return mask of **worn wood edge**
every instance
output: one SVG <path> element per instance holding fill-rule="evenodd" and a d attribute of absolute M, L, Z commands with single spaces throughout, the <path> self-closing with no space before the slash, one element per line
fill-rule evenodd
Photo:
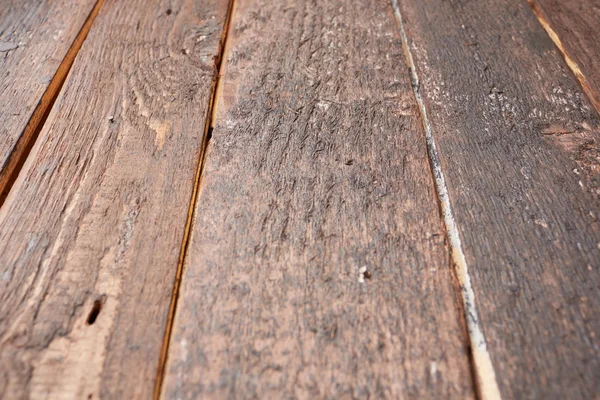
<path fill-rule="evenodd" d="M 96 2 L 70 47 L 41 98 L 25 128 L 18 140 L 8 159 L 0 170 L 0 206 L 1 208 L 25 163 L 42 129 L 67 78 L 76 57 L 88 34 L 95 19 L 101 10 L 104 0 L 96 0 Z"/>
<path fill-rule="evenodd" d="M 419 110 L 426 137 L 427 154 L 434 178 L 434 183 L 450 246 L 453 265 L 460 288 L 463 311 L 467 326 L 473 372 L 476 379 L 474 383 L 478 397 L 484 400 L 500 400 L 501 396 L 495 373 L 482 328 L 479 322 L 474 291 L 472 286 L 467 263 L 462 247 L 459 231 L 455 221 L 445 180 L 425 104 L 419 90 L 419 81 L 399 7 L 398 0 L 391 0 L 399 27 L 403 49 L 408 66 L 413 91 Z"/>
<path fill-rule="evenodd" d="M 541 7 L 536 0 L 527 0 L 529 5 L 537 19 L 541 25 L 560 52 L 568 66 L 575 76 L 580 85 L 597 112 L 600 114 L 600 100 L 595 93 L 591 84 L 575 60 L 567 51 L 556 31 L 551 26 L 550 21 Z"/>
<path fill-rule="evenodd" d="M 191 235 L 193 222 L 196 214 L 196 205 L 202 181 L 206 157 L 206 150 L 212 136 L 213 118 L 216 114 L 216 105 L 222 90 L 221 75 L 226 63 L 224 62 L 228 47 L 228 38 L 230 33 L 232 17 L 234 13 L 236 0 L 229 0 L 227 11 L 218 53 L 214 66 L 215 70 L 210 92 L 209 105 L 207 111 L 201 148 L 194 178 L 194 184 L 189 204 L 186 223 L 174 282 L 165 331 L 161 348 L 153 396 L 154 400 L 164 398 L 163 387 L 170 345 L 178 303 L 183 272 Z"/>

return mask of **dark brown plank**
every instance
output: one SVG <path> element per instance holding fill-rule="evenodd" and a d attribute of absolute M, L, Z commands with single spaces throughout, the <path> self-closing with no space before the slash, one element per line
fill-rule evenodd
<path fill-rule="evenodd" d="M 575 74 L 583 89 L 596 109 L 600 113 L 600 57 L 600 2 L 596 0 L 528 0 L 534 12 L 542 25 L 564 56 L 569 66 Z"/>
<path fill-rule="evenodd" d="M 188 212 L 215 71 L 213 57 L 217 55 L 228 3 L 220 0 L 139 0 L 129 1 L 107 0 L 81 49 L 52 112 L 28 160 L 0 212 L 0 396 L 7 399 L 28 398 L 148 398 L 152 396 Z"/>
<path fill-rule="evenodd" d="M 41 121 L 56 95 L 89 28 L 84 24 L 94 8 L 97 0 L 84 0 L 80 1 L 68 0 L 0 0 L 0 205 L 4 199 L 4 191 L 11 181 L 23 154 L 27 151 Z"/>
<path fill-rule="evenodd" d="M 235 9 L 212 138 L 208 146 L 174 327 L 162 398 L 336 398 L 473 398 L 473 390 L 466 347 L 466 334 L 436 201 L 419 115 L 410 86 L 396 22 L 389 2 L 241 0 Z M 366 265 L 368 278 L 360 282 L 360 270 Z"/>
<path fill-rule="evenodd" d="M 599 188 L 599 119 L 555 47 L 525 2 L 518 0 L 494 0 L 475 2 L 401 0 L 400 7 L 409 49 L 416 65 L 417 84 L 429 116 L 428 122 L 437 146 L 466 260 L 471 274 L 482 326 L 502 395 L 505 399 L 594 398 L 600 393 L 600 325 L 599 267 L 600 263 Z"/>

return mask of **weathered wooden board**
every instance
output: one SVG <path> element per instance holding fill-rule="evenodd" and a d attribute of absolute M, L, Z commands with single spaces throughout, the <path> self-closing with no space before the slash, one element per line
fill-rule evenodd
<path fill-rule="evenodd" d="M 600 121 L 558 51 L 525 2 L 518 0 L 491 0 L 483 2 L 430 1 L 402 0 L 400 6 L 410 50 L 415 60 L 419 89 L 429 113 L 431 127 L 437 146 L 473 282 L 482 325 L 502 394 L 506 399 L 535 398 L 591 399 L 600 394 L 600 294 L 600 228 L 599 223 Z"/>
<path fill-rule="evenodd" d="M 235 10 L 212 137 L 209 141 L 173 331 L 162 398 L 473 398 L 473 390 L 467 350 L 467 339 L 428 162 L 422 127 L 406 68 L 398 29 L 390 2 L 239 0 Z"/>
<path fill-rule="evenodd" d="M 528 0 L 533 10 L 540 21 L 560 50 L 596 109 L 600 114 L 600 2 L 596 0 Z"/>
<path fill-rule="evenodd" d="M 213 57 L 218 54 L 228 2 L 219 0 L 107 0 L 95 21 L 40 136 L 0 212 L 0 398 L 148 398 L 152 396 L 187 217 L 215 71 Z"/>
<path fill-rule="evenodd" d="M 14 171 L 18 166 L 22 153 L 26 150 L 37 126 L 55 97 L 75 55 L 75 51 L 67 57 L 69 50 L 77 37 L 94 7 L 96 0 L 60 0 L 56 1 L 44 0 L 0 0 L 0 204 L 3 199 L 3 192 Z"/>

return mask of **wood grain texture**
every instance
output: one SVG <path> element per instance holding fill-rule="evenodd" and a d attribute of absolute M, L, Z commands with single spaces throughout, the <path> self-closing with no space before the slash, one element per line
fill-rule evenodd
<path fill-rule="evenodd" d="M 555 47 L 525 2 L 518 0 L 494 0 L 479 2 L 401 0 L 400 6 L 407 35 L 420 80 L 419 89 L 425 101 L 475 291 L 480 317 L 503 397 L 507 399 L 596 398 L 600 392 L 600 276 L 599 175 L 600 169 L 599 130 L 600 120 Z"/>
<path fill-rule="evenodd" d="M 473 398 L 464 327 L 426 153 L 424 137 L 408 76 L 393 10 L 388 2 L 239 0 L 235 9 L 212 138 L 208 145 L 190 245 L 187 254 L 162 398 L 307 398 L 338 399 L 363 398 Z"/>
<path fill-rule="evenodd" d="M 1 0 L 0 5 L 0 204 L 2 199 L 2 194 L 41 119 L 55 96 L 68 69 L 60 71 L 63 61 L 96 2 L 95 0 L 60 0 L 56 1 L 42 0 Z"/>
<path fill-rule="evenodd" d="M 130 1 L 106 0 L 28 160 L 0 212 L 0 397 L 8 399 L 26 398 L 151 398 L 171 297 L 205 125 L 212 83 L 215 75 L 214 58 L 218 53 L 228 2 L 219 0 L 138 0 Z"/>
<path fill-rule="evenodd" d="M 600 70 L 598 66 L 600 62 L 600 1 L 596 0 L 528 0 L 536 15 L 566 59 L 596 110 L 600 113 Z"/>

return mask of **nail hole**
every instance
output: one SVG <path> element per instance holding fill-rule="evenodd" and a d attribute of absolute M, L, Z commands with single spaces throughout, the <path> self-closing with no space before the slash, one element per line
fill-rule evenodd
<path fill-rule="evenodd" d="M 101 300 L 95 300 L 87 319 L 87 324 L 92 326 L 95 322 L 97 318 L 100 313 L 102 307 L 102 303 Z"/>
<path fill-rule="evenodd" d="M 369 272 L 366 266 L 364 266 L 359 269 L 359 283 L 365 283 L 365 279 L 371 279 L 372 276 L 370 270 Z"/>
<path fill-rule="evenodd" d="M 166 11 L 166 15 L 171 15 L 172 14 L 172 10 L 171 9 L 167 9 Z"/>

